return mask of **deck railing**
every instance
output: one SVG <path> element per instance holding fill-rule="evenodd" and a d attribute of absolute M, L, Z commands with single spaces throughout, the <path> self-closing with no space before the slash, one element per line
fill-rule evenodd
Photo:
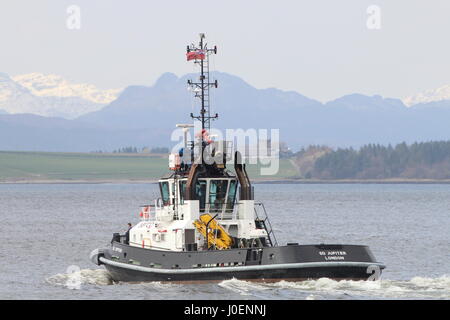
<path fill-rule="evenodd" d="M 256 219 L 260 221 L 265 229 L 268 235 L 268 239 L 271 245 L 272 246 L 276 246 L 278 245 L 272 226 L 268 217 L 267 212 L 263 203 L 259 202 L 255 202 L 255 207 L 254 207 L 256 218 Z"/>

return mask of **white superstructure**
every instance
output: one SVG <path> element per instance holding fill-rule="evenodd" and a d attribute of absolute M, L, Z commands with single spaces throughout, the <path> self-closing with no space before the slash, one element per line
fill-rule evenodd
<path fill-rule="evenodd" d="M 257 219 L 254 200 L 236 200 L 238 180 L 234 177 L 206 178 L 199 178 L 196 184 L 196 190 L 199 200 L 184 200 L 184 193 L 186 186 L 187 178 L 174 178 L 160 179 L 159 186 L 162 197 L 157 199 L 153 205 L 144 206 L 140 214 L 142 220 L 130 230 L 130 245 L 144 248 L 160 250 L 183 251 L 193 244 L 200 250 L 206 250 L 206 238 L 195 228 L 194 221 L 198 220 L 202 214 L 210 214 L 226 231 L 232 237 L 238 239 L 245 239 L 247 243 L 263 241 L 268 235 L 266 230 L 255 223 Z"/>

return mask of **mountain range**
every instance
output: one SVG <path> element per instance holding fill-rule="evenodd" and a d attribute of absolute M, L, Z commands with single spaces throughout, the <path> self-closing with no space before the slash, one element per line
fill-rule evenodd
<path fill-rule="evenodd" d="M 103 150 L 108 151 L 125 146 L 167 146 L 175 144 L 169 140 L 176 123 L 190 122 L 189 113 L 199 114 L 199 102 L 187 88 L 186 79 L 194 79 L 198 75 L 191 74 L 179 77 L 171 73 L 165 73 L 151 86 L 130 86 L 120 90 L 101 90 L 89 85 L 74 85 L 57 76 L 46 76 L 34 74 L 10 78 L 5 74 L 0 74 L 0 150 L 81 151 Z M 333 147 L 358 146 L 368 143 L 392 143 L 450 139 L 450 101 L 446 90 L 442 89 L 406 99 L 385 98 L 377 95 L 350 94 L 326 103 L 322 103 L 293 91 L 285 91 L 273 88 L 257 89 L 236 76 L 220 72 L 213 72 L 211 77 L 218 80 L 220 87 L 211 90 L 211 113 L 219 113 L 219 119 L 212 124 L 219 129 L 232 128 L 280 129 L 280 139 L 294 149 L 311 144 L 325 144 Z"/>
<path fill-rule="evenodd" d="M 410 106 L 418 104 L 423 104 L 431 102 L 438 102 L 444 100 L 450 100 L 450 85 L 445 85 L 435 89 L 430 89 L 412 96 L 406 97 L 403 101 L 405 105 Z"/>
<path fill-rule="evenodd" d="M 4 73 L 0 73 L 0 110 L 7 113 L 13 114 L 28 113 L 51 117 L 60 117 L 68 119 L 73 119 L 83 114 L 99 110 L 111 102 L 116 99 L 121 90 L 115 89 L 101 90 L 90 84 L 82 84 L 72 83 L 57 75 L 46 75 L 39 73 L 33 73 L 11 77 Z"/>

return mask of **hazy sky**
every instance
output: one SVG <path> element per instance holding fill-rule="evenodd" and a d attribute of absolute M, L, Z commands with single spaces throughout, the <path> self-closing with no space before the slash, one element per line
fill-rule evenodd
<path fill-rule="evenodd" d="M 13 75 L 34 72 L 59 74 L 73 81 L 92 83 L 102 88 L 118 88 L 133 84 L 151 85 L 164 72 L 168 71 L 180 75 L 194 70 L 192 64 L 185 61 L 185 48 L 188 43 L 198 42 L 198 32 L 206 32 L 209 43 L 218 45 L 219 53 L 214 59 L 214 69 L 239 76 L 257 88 L 275 87 L 286 90 L 294 90 L 321 101 L 327 101 L 349 93 L 379 94 L 391 97 L 403 97 L 450 83 L 450 1 L 376 0 L 283 1 L 247 0 L 197 1 L 105 0 L 0 0 L 0 71 Z M 78 5 L 81 11 L 81 28 L 73 30 L 66 27 L 69 5 Z M 380 7 L 380 29 L 368 29 L 367 20 L 375 15 L 366 13 L 370 4 Z"/>

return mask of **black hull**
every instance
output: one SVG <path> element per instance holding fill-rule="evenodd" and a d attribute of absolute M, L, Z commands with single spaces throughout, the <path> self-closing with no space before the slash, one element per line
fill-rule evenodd
<path fill-rule="evenodd" d="M 114 281 L 135 282 L 157 281 L 164 282 L 207 282 L 234 279 L 269 282 L 287 280 L 297 281 L 311 279 L 328 278 L 339 280 L 372 280 L 378 278 L 385 266 L 377 262 L 368 247 L 351 245 L 295 245 L 275 247 L 205 251 L 192 251 L 172 252 L 141 248 L 114 242 L 110 248 L 96 251 L 91 255 L 92 261 L 99 265 L 104 265 Z"/>
<path fill-rule="evenodd" d="M 336 280 L 369 280 L 370 275 L 367 271 L 367 266 L 349 266 L 345 267 L 339 266 L 316 267 L 296 269 L 258 270 L 242 271 L 214 272 L 191 274 L 170 274 L 149 273 L 136 270 L 132 270 L 115 266 L 105 265 L 107 269 L 114 281 L 133 282 L 150 282 L 154 281 L 161 282 L 196 283 L 210 282 L 227 280 L 235 278 L 236 279 L 250 281 L 273 282 L 285 280 L 286 281 L 300 281 L 317 279 L 322 278 L 328 278 Z"/>

